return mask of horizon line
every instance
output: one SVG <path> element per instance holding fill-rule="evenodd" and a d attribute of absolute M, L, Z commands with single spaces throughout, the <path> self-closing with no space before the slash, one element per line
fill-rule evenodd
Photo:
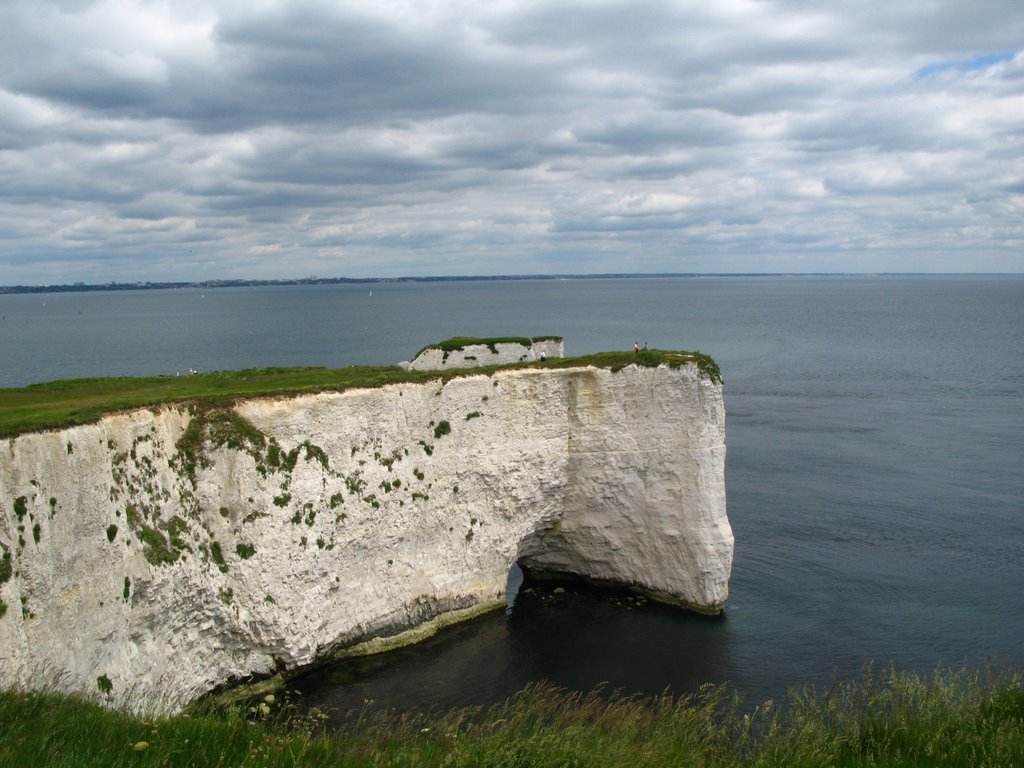
<path fill-rule="evenodd" d="M 874 277 L 983 276 L 1022 276 L 1024 272 L 836 272 L 814 271 L 802 272 L 781 271 L 777 272 L 625 272 L 603 273 L 539 273 L 484 275 L 410 275 L 391 277 L 326 277 L 310 276 L 298 278 L 211 278 L 200 280 L 176 280 L 88 283 L 81 281 L 69 283 L 0 285 L 0 294 L 39 292 L 50 290 L 66 292 L 113 290 L 146 290 L 197 287 L 211 288 L 232 287 L 413 282 L 443 282 L 596 279 L 706 278 L 779 277 Z"/>

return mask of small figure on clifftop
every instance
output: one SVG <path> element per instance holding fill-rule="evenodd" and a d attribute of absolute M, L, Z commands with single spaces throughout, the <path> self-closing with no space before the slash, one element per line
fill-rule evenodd
<path fill-rule="evenodd" d="M 639 352 L 639 347 L 638 342 L 635 341 L 634 346 L 634 353 Z"/>

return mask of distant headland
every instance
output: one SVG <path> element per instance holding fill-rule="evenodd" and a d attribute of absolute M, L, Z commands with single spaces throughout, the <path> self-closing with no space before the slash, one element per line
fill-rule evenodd
<path fill-rule="evenodd" d="M 81 292 L 96 291 L 157 290 L 199 288 L 205 289 L 247 287 L 312 285 L 375 284 L 399 283 L 538 280 L 562 280 L 639 279 L 664 278 L 780 277 L 791 273 L 695 273 L 672 272 L 660 273 L 533 274 L 513 275 L 414 276 L 353 278 L 349 277 L 308 277 L 292 279 L 215 279 L 199 281 L 156 281 L 90 283 L 78 282 L 66 284 L 0 286 L 0 294 Z M 827 273 L 804 273 L 810 276 L 818 275 L 823 276 Z"/>

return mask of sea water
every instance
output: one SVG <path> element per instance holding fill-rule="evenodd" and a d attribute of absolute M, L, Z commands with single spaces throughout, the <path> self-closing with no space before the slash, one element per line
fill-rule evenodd
<path fill-rule="evenodd" d="M 726 617 L 711 619 L 590 590 L 521 592 L 509 609 L 446 631 L 428 642 L 387 655 L 319 669 L 295 682 L 309 703 L 346 710 L 368 699 L 401 709 L 492 703 L 537 679 L 584 691 L 600 686 L 629 693 L 690 692 L 705 683 L 726 683 L 751 702 L 778 697 L 794 685 L 826 686 L 838 678 L 857 677 L 868 661 L 917 672 L 964 664 L 1024 664 L 1024 276 L 768 276 L 746 277 L 390 283 L 357 285 L 0 295 L 0 387 L 66 377 L 157 374 L 282 365 L 384 364 L 411 358 L 422 345 L 453 336 L 564 335 L 567 355 L 640 346 L 706 351 L 718 360 L 726 384 L 728 509 L 737 543 Z"/>

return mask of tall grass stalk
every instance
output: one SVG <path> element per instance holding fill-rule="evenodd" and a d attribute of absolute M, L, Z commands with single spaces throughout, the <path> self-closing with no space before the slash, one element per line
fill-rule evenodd
<path fill-rule="evenodd" d="M 314 711 L 300 714 L 286 705 L 265 721 L 251 722 L 234 713 L 203 714 L 146 720 L 106 710 L 90 702 L 48 694 L 9 692 L 0 694 L 0 766 L 440 766 L 490 768 L 624 766 L 939 766 L 1024 766 L 1024 689 L 1019 675 L 988 670 L 937 671 L 930 678 L 888 670 L 866 672 L 862 680 L 839 683 L 827 691 L 795 690 L 780 703 L 766 702 L 750 711 L 720 687 L 708 686 L 692 696 L 648 698 L 564 692 L 545 684 L 533 684 L 503 704 L 488 709 L 402 715 L 366 709 L 333 734 L 322 729 L 325 716 Z"/>

